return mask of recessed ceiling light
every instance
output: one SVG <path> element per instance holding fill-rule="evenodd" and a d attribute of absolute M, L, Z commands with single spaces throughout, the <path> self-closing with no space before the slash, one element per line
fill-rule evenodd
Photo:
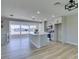
<path fill-rule="evenodd" d="M 43 19 L 46 20 L 48 19 Z"/>
<path fill-rule="evenodd" d="M 56 16 L 52 15 L 53 18 Z"/>
<path fill-rule="evenodd" d="M 40 11 L 37 11 L 37 14 L 40 14 Z"/>
<path fill-rule="evenodd" d="M 32 18 L 35 18 L 35 16 L 32 16 Z"/>
<path fill-rule="evenodd" d="M 34 16 L 32 16 L 33 21 L 36 17 Z"/>
<path fill-rule="evenodd" d="M 14 16 L 12 13 L 10 16 Z"/>
<path fill-rule="evenodd" d="M 55 2 L 54 5 L 61 5 L 61 3 L 59 2 Z"/>

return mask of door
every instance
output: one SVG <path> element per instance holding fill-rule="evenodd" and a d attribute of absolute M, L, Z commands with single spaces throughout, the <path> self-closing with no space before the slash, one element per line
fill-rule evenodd
<path fill-rule="evenodd" d="M 55 24 L 55 40 L 57 41 L 61 41 L 62 31 L 62 24 Z"/>
<path fill-rule="evenodd" d="M 29 31 L 29 25 L 20 25 L 21 31 L 20 29 L 21 34 L 21 38 L 24 38 L 28 37 Z"/>
<path fill-rule="evenodd" d="M 35 29 L 37 29 L 37 26 L 33 24 L 24 24 L 20 22 L 21 23 L 17 22 L 18 23 L 12 22 L 14 23 L 10 23 L 9 26 L 10 39 L 14 39 L 18 38 L 16 39 L 20 38 L 18 39 L 30 37 L 29 36 L 28 34 L 34 34 Z"/>
<path fill-rule="evenodd" d="M 10 39 L 14 39 L 20 37 L 20 25 L 16 24 L 10 24 L 10 29 L 9 27 L 10 31 L 9 30 L 10 33 Z"/>

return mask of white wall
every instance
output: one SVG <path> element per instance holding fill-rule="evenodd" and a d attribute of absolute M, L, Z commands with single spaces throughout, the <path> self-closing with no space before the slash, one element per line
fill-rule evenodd
<path fill-rule="evenodd" d="M 68 43 L 74 44 L 77 45 L 78 43 L 78 14 L 74 14 L 74 15 L 67 16 L 63 16 L 62 20 L 63 18 L 62 29 L 62 40 L 61 41 Z"/>
<path fill-rule="evenodd" d="M 9 30 L 9 22 L 6 18 L 2 17 L 1 18 L 2 22 L 3 20 L 2 26 L 3 24 L 3 28 L 1 28 L 1 43 L 3 46 L 6 42 L 7 44 L 7 38 L 8 40 L 7 35 L 7 34 Z"/>
<path fill-rule="evenodd" d="M 60 17 L 61 18 L 57 18 L 50 20 L 48 20 L 48 24 L 47 25 L 53 24 L 51 25 L 57 24 L 58 21 L 56 21 L 62 19 L 62 23 L 60 20 L 61 24 L 61 33 L 58 34 L 61 34 L 61 39 L 58 40 L 66 43 L 70 43 L 76 45 L 78 44 L 78 14 L 72 14 L 74 15 L 63 16 L 62 18 Z M 55 30 L 55 27 L 54 28 Z M 55 35 L 56 37 L 56 34 Z"/>

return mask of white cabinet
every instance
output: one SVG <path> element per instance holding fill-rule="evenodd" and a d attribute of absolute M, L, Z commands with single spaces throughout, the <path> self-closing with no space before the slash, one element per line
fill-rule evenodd
<path fill-rule="evenodd" d="M 62 22 L 62 17 L 60 17 L 56 19 L 56 23 L 55 24 L 63 23 Z"/>
<path fill-rule="evenodd" d="M 49 41 L 47 37 L 47 34 L 30 34 L 30 40 L 32 44 L 38 48 L 48 45 Z"/>
<path fill-rule="evenodd" d="M 62 19 L 58 19 L 60 20 L 57 20 L 57 23 L 62 23 Z"/>

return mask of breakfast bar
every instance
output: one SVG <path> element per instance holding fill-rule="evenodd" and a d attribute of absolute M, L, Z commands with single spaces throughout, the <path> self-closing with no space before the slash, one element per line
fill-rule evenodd
<path fill-rule="evenodd" d="M 30 34 L 30 40 L 33 45 L 38 48 L 48 45 L 49 41 L 47 37 L 47 33 L 40 33 L 38 34 Z"/>

